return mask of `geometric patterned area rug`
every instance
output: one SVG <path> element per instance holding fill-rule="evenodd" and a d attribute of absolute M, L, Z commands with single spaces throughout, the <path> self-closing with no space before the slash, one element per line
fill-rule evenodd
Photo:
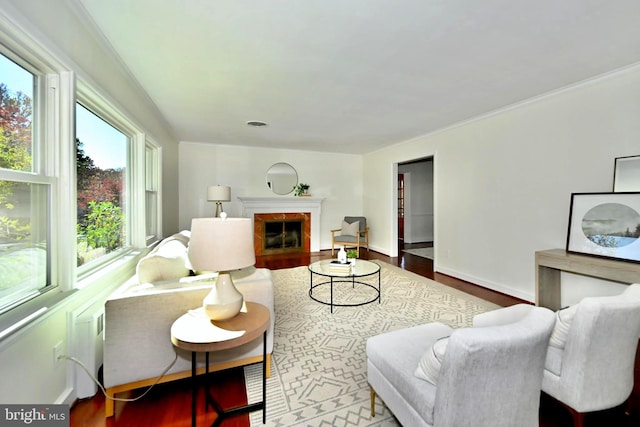
<path fill-rule="evenodd" d="M 427 258 L 433 260 L 434 258 L 434 248 L 432 247 L 426 247 L 428 248 L 423 248 L 405 249 L 401 252 L 404 252 L 425 258 Z"/>
<path fill-rule="evenodd" d="M 494 304 L 381 261 L 374 261 L 381 265 L 381 301 L 355 307 L 335 307 L 332 314 L 329 306 L 316 302 L 309 297 L 310 274 L 306 266 L 272 271 L 275 293 L 275 317 L 274 350 L 272 358 L 271 376 L 267 381 L 266 426 L 399 426 L 398 422 L 378 398 L 376 405 L 376 416 L 371 418 L 365 345 L 367 338 L 388 331 L 436 321 L 455 327 L 469 326 L 474 315 L 499 307 Z M 245 379 L 249 403 L 260 401 L 262 397 L 262 368 L 259 364 L 245 367 Z M 334 284 L 334 301 L 362 301 L 371 299 L 370 287 Z M 262 426 L 262 410 L 250 414 L 251 426 Z M 323 300 L 316 287 L 313 295 Z"/>

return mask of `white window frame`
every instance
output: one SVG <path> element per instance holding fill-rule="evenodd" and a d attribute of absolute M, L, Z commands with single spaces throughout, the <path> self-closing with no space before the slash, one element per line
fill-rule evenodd
<path fill-rule="evenodd" d="M 66 231 L 63 227 L 56 227 L 64 216 L 64 198 L 68 196 L 61 189 L 68 180 L 69 176 L 64 166 L 64 156 L 58 155 L 65 150 L 65 141 L 69 136 L 70 125 L 73 121 L 73 111 L 69 110 L 74 91 L 74 75 L 57 64 L 36 55 L 33 51 L 7 33 L 4 28 L 0 27 L 0 53 L 21 66 L 34 75 L 35 79 L 33 113 L 33 136 L 32 149 L 34 161 L 33 172 L 28 173 L 4 170 L 0 170 L 0 179 L 14 180 L 49 185 L 49 207 L 47 213 L 48 252 L 47 257 L 48 263 L 47 286 L 35 296 L 13 307 L 0 315 L 0 340 L 34 319 L 45 313 L 47 309 L 70 295 L 75 290 L 75 270 L 71 270 L 65 262 L 68 257 L 61 256 L 65 244 L 62 237 Z"/>
<path fill-rule="evenodd" d="M 106 109 L 98 103 L 91 101 L 96 98 L 90 94 L 88 96 L 86 90 L 80 91 L 79 89 L 77 100 L 74 109 L 78 103 L 108 125 L 113 127 L 126 136 L 128 141 L 124 181 L 124 203 L 123 212 L 125 220 L 125 240 L 122 248 L 78 267 L 78 275 L 81 280 L 108 264 L 132 251 L 131 239 L 131 235 L 134 228 L 131 223 L 132 213 L 133 212 L 132 205 L 133 199 L 131 195 L 133 166 L 132 168 L 133 149 L 135 134 L 125 126 L 123 130 L 121 120 L 114 120 L 111 109 Z M 76 188 L 76 208 L 77 206 L 77 186 Z M 77 239 L 77 229 L 74 233 Z"/>
<path fill-rule="evenodd" d="M 161 225 L 162 221 L 161 209 L 162 201 L 160 188 L 162 180 L 162 149 L 154 142 L 148 138 L 145 144 L 145 174 L 144 179 L 145 201 L 148 192 L 154 192 L 156 200 L 155 212 L 146 213 L 147 205 L 145 202 L 145 222 L 144 227 L 146 238 L 145 242 L 147 247 L 160 240 L 162 233 Z M 151 233 L 147 233 L 147 219 L 153 222 Z M 149 158 L 147 155 L 149 152 Z"/>
<path fill-rule="evenodd" d="M 44 317 L 61 307 L 60 303 L 83 289 L 84 295 L 104 296 L 129 277 L 131 271 L 135 271 L 135 264 L 148 245 L 145 224 L 145 203 L 137 203 L 145 200 L 145 148 L 152 147 L 156 164 L 158 201 L 156 216 L 158 226 L 156 238 L 149 239 L 151 244 L 161 236 L 162 181 L 161 176 L 162 150 L 145 134 L 124 109 L 101 94 L 101 90 L 91 82 L 83 79 L 81 70 L 74 71 L 59 58 L 57 58 L 16 27 L 0 11 L 0 52 L 35 75 L 38 104 L 34 106 L 34 119 L 38 113 L 38 119 L 34 126 L 34 152 L 38 151 L 38 162 L 34 166 L 33 180 L 49 185 L 50 210 L 48 216 L 50 286 L 38 296 L 0 315 L 0 343 L 24 327 Z M 76 100 L 127 135 L 130 139 L 127 173 L 129 177 L 126 207 L 128 211 L 127 234 L 128 246 L 107 263 L 84 272 L 80 280 L 76 262 L 76 226 L 77 204 L 76 178 L 75 113 Z M 14 171 L 0 171 L 0 179 L 15 179 Z M 92 289 L 87 295 L 84 289 Z"/>
<path fill-rule="evenodd" d="M 145 224 L 145 204 L 138 201 L 144 200 L 145 190 L 145 161 L 146 135 L 112 103 L 79 78 L 77 84 L 77 101 L 101 119 L 117 129 L 129 138 L 125 183 L 125 202 L 124 210 L 126 221 L 125 235 L 126 239 L 122 249 L 102 257 L 94 262 L 78 267 L 79 277 L 82 281 L 114 261 L 128 255 L 134 250 L 146 247 Z M 74 238 L 77 232 L 74 230 Z"/>

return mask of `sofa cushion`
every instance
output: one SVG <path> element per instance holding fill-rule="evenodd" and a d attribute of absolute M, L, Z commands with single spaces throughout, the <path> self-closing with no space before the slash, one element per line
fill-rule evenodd
<path fill-rule="evenodd" d="M 578 306 L 577 304 L 561 309 L 556 312 L 556 321 L 550 340 L 549 345 L 558 348 L 563 349 L 565 346 L 569 331 Z"/>
<path fill-rule="evenodd" d="M 545 369 L 550 372 L 557 376 L 560 376 L 562 371 L 562 362 L 564 350 L 553 346 L 549 346 L 547 352 L 545 362 Z"/>
<path fill-rule="evenodd" d="M 190 272 L 187 249 L 188 241 L 183 235 L 179 233 L 164 240 L 151 252 L 139 261 L 136 270 L 139 283 L 149 283 L 170 280 L 174 280 L 188 276 Z"/>
<path fill-rule="evenodd" d="M 168 239 L 173 240 L 178 240 L 182 242 L 185 246 L 188 246 L 190 240 L 191 234 L 190 230 L 183 230 L 173 235 Z"/>
<path fill-rule="evenodd" d="M 415 375 L 419 378 L 427 381 L 435 385 L 436 385 L 444 355 L 449 341 L 449 337 L 443 337 L 434 342 L 432 346 L 425 352 L 418 363 L 418 367 L 416 368 Z"/>
<path fill-rule="evenodd" d="M 626 299 L 631 298 L 636 298 L 636 299 L 640 298 L 640 283 L 633 283 L 628 286 L 623 292 L 621 296 Z"/>

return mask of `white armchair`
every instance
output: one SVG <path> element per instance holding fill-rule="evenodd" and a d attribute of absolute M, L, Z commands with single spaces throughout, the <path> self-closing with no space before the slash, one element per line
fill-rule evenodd
<path fill-rule="evenodd" d="M 505 310 L 500 314 L 478 315 L 474 327 L 454 329 L 441 323 L 432 323 L 386 333 L 367 339 L 368 380 L 371 387 L 371 410 L 374 417 L 376 393 L 404 426 L 463 426 L 486 427 L 537 426 L 541 384 L 548 342 L 554 325 L 554 313 L 546 308 L 520 305 Z M 449 336 L 446 350 L 442 351 L 443 337 Z M 437 358 L 441 364 L 439 371 L 432 368 Z M 419 379 L 418 370 L 422 371 Z"/>
<path fill-rule="evenodd" d="M 579 427 L 583 425 L 585 413 L 612 408 L 624 403 L 632 391 L 634 380 L 634 365 L 640 330 L 640 284 L 632 284 L 620 295 L 608 297 L 595 297 L 585 298 L 575 306 L 560 311 L 556 327 L 548 351 L 542 387 L 543 391 L 559 401 L 570 410 L 574 420 L 574 426 Z"/>

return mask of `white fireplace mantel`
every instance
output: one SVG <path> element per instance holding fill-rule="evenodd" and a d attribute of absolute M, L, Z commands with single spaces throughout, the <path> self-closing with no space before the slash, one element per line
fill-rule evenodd
<path fill-rule="evenodd" d="M 311 231 L 310 252 L 320 252 L 320 226 L 321 204 L 324 198 L 312 197 L 237 197 L 242 202 L 243 210 L 243 217 L 254 219 L 254 214 L 269 213 L 302 213 L 309 212 L 311 215 Z"/>

